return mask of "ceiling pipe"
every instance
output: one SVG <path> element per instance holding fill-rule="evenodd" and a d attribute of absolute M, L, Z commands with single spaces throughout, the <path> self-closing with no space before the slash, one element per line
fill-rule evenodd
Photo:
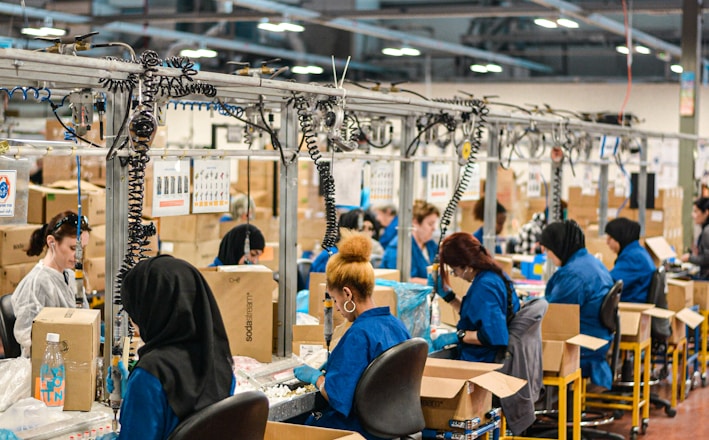
<path fill-rule="evenodd" d="M 371 25 L 361 21 L 342 18 L 330 19 L 321 15 L 319 12 L 292 6 L 268 0 L 234 0 L 233 5 L 268 13 L 279 13 L 292 19 L 319 24 L 324 26 L 370 36 L 386 40 L 391 40 L 412 45 L 418 48 L 428 49 L 451 54 L 483 59 L 490 62 L 496 62 L 501 64 L 515 66 L 546 73 L 551 73 L 552 69 L 548 66 L 520 58 L 516 58 L 459 44 L 446 42 L 393 30 L 379 26 Z"/>

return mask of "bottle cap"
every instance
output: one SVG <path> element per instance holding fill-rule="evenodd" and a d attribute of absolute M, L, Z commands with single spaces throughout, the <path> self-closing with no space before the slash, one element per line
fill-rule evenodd
<path fill-rule="evenodd" d="M 60 335 L 56 333 L 47 333 L 46 340 L 48 342 L 53 342 L 58 343 L 60 339 Z"/>

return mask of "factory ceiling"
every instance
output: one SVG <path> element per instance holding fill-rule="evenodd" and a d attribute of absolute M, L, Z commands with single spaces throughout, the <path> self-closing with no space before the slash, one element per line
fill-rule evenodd
<path fill-rule="evenodd" d="M 281 76 L 302 81 L 332 81 L 332 55 L 340 72 L 350 57 L 346 79 L 387 83 L 401 81 L 421 82 L 542 81 L 611 82 L 624 81 L 628 78 L 627 56 L 619 52 L 619 46 L 627 46 L 627 33 L 632 36 L 632 77 L 634 81 L 676 82 L 680 76 L 671 67 L 680 62 L 683 0 L 433 0 L 93 0 L 20 0 L 0 3 L 0 32 L 6 44 L 17 48 L 40 49 L 50 47 L 52 43 L 35 40 L 22 34 L 22 28 L 46 26 L 65 29 L 68 36 L 99 32 L 90 39 L 91 49 L 78 55 L 129 57 L 119 45 L 107 49 L 92 47 L 107 43 L 127 43 L 139 54 L 146 49 L 156 50 L 162 58 L 178 55 L 183 49 L 211 49 L 217 52 L 214 58 L 194 58 L 203 70 L 233 73 L 247 65 L 255 67 L 274 58 L 282 59 L 269 64 L 274 67 L 290 66 Z M 293 73 L 295 66 L 323 69 L 322 73 Z M 302 32 L 298 27 L 282 28 L 284 22 L 302 26 Z M 279 32 L 261 29 L 266 22 Z M 702 43 L 708 39 L 709 30 L 700 35 Z M 553 28 L 538 26 L 539 19 L 546 19 L 545 25 Z M 702 49 L 702 57 L 707 58 L 707 49 Z"/>

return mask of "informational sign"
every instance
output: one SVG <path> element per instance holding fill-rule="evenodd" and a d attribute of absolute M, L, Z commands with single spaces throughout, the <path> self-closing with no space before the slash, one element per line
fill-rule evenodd
<path fill-rule="evenodd" d="M 480 171 L 479 164 L 471 164 L 471 176 L 466 188 L 461 199 L 463 201 L 480 200 L 480 192 L 481 187 L 480 182 Z M 461 169 L 460 177 L 462 177 L 464 168 Z"/>
<path fill-rule="evenodd" d="M 695 72 L 691 71 L 683 71 L 680 77 L 680 116 L 689 117 L 694 116 L 695 110 Z"/>
<path fill-rule="evenodd" d="M 393 163 L 381 161 L 377 161 L 371 164 L 370 171 L 370 205 L 376 206 L 394 203 L 394 176 L 395 172 Z"/>
<path fill-rule="evenodd" d="M 190 163 L 189 159 L 177 160 L 179 159 L 168 159 L 164 160 L 158 159 L 154 163 L 153 168 L 154 172 L 153 181 L 153 216 L 157 217 L 189 214 L 190 206 L 190 184 L 189 180 L 190 176 Z"/>
<path fill-rule="evenodd" d="M 346 206 L 359 207 L 361 198 L 363 161 L 358 160 L 345 159 L 336 160 L 332 162 L 332 173 L 335 183 L 335 195 L 336 205 L 342 207 Z"/>
<path fill-rule="evenodd" d="M 229 186 L 230 182 L 230 161 L 226 160 L 204 159 L 195 159 L 193 162 L 193 172 L 192 213 L 225 212 L 229 210 L 230 196 Z"/>
<path fill-rule="evenodd" d="M 528 168 L 527 193 L 527 197 L 542 197 L 541 189 L 543 184 L 541 164 L 539 163 L 529 163 Z"/>
<path fill-rule="evenodd" d="M 15 213 L 15 202 L 17 178 L 17 171 L 13 170 L 0 170 L 0 217 L 13 217 Z"/>
<path fill-rule="evenodd" d="M 451 165 L 448 163 L 431 163 L 428 165 L 427 188 L 426 201 L 433 204 L 446 204 L 450 198 L 451 193 L 452 181 Z"/>

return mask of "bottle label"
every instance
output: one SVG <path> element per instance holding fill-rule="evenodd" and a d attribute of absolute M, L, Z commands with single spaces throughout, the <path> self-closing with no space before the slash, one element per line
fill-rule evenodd
<path fill-rule="evenodd" d="M 40 385 L 39 389 L 40 395 L 39 399 L 43 401 L 48 407 L 59 407 L 64 405 L 65 377 L 65 370 L 63 365 L 51 368 L 47 365 L 43 364 L 40 369 Z"/>

